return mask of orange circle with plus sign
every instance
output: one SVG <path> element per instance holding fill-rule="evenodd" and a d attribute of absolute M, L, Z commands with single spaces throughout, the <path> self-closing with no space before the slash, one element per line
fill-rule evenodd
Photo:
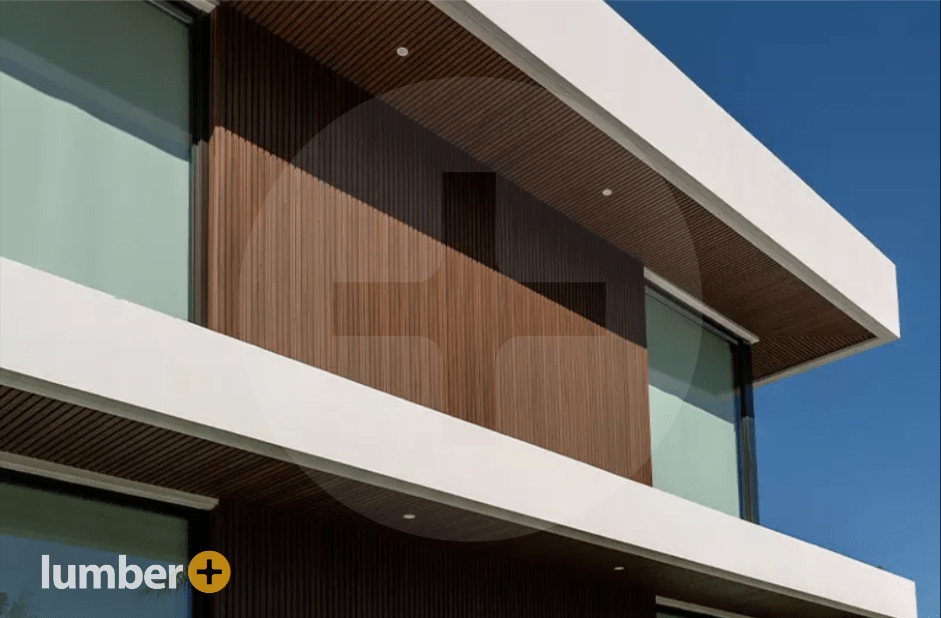
<path fill-rule="evenodd" d="M 194 588 L 204 593 L 216 593 L 226 586 L 230 578 L 231 572 L 230 566 L 226 558 L 216 551 L 203 551 L 195 556 L 189 564 L 188 569 L 189 580 Z"/>

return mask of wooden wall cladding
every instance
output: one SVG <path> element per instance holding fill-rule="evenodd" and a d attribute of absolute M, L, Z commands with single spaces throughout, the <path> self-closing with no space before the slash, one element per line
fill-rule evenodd
<path fill-rule="evenodd" d="M 399 113 L 225 6 L 212 13 L 213 74 L 208 227 L 208 327 L 398 396 L 646 483 L 651 484 L 642 265 Z"/>
<path fill-rule="evenodd" d="M 633 590 L 625 585 L 539 567 L 496 552 L 471 548 L 468 544 L 435 542 L 404 534 L 393 534 L 369 528 L 319 524 L 305 513 L 275 512 L 253 506 L 223 504 L 212 513 L 213 548 L 225 555 L 234 567 L 229 585 L 213 596 L 213 615 L 219 618 L 253 618 L 257 616 L 315 616 L 319 618 L 654 618 L 654 594 Z"/>
<path fill-rule="evenodd" d="M 755 379 L 761 379 L 873 338 L 872 334 L 661 176 L 438 9 L 432 2 L 363 2 L 324 0 L 295 3 L 254 0 L 233 0 L 227 4 L 299 49 L 489 166 L 494 171 L 623 250 L 632 253 L 650 269 L 761 337 L 754 349 Z M 411 52 L 401 59 L 394 51 L 404 44 Z M 614 191 L 609 198 L 600 193 L 604 187 Z"/>

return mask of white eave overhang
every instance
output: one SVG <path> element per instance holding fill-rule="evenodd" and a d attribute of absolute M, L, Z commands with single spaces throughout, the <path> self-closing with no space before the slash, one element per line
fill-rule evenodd
<path fill-rule="evenodd" d="M 838 611 L 875 618 L 917 618 L 913 582 L 840 555 L 390 395 L 237 340 L 0 257 L 0 381 L 11 386 L 267 456 L 294 461 L 303 466 L 539 529 L 551 526 L 559 534 L 702 575 L 719 578 Z"/>
<path fill-rule="evenodd" d="M 616 13 L 602 0 L 431 0 L 439 9 L 471 32 L 746 239 L 876 336 L 874 341 L 777 375 L 775 379 L 899 338 L 900 330 L 895 265 L 875 246 Z"/>

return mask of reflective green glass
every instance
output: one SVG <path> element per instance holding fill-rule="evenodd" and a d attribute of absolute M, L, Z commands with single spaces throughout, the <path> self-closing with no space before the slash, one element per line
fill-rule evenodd
<path fill-rule="evenodd" d="M 1 2 L 0 7 L 0 250 L 2 256 L 180 318 L 188 317 L 190 164 L 188 26 L 146 2 L 65 2 Z"/>
<path fill-rule="evenodd" d="M 652 465 L 654 486 L 663 490 L 735 516 L 739 516 L 738 443 L 735 424 L 736 414 L 732 351 L 730 343 L 660 297 L 648 293 L 646 301 Z"/>
<path fill-rule="evenodd" d="M 125 618 L 129 616 L 140 618 L 186 618 L 191 615 L 192 593 L 185 578 L 179 578 L 175 589 L 152 590 L 141 581 L 133 588 L 120 589 L 120 556 L 125 556 L 125 564 L 138 567 L 142 574 L 155 564 L 168 571 L 169 565 L 187 565 L 188 522 L 182 518 L 9 483 L 0 482 L 0 604 L 6 602 L 6 616 L 54 618 Z M 94 575 L 79 569 L 83 566 L 110 566 L 115 573 L 113 588 L 108 588 L 111 577 L 102 574 L 96 589 Z M 124 580 L 132 583 L 136 576 L 129 572 Z M 48 556 L 48 568 L 44 569 L 43 556 Z"/>

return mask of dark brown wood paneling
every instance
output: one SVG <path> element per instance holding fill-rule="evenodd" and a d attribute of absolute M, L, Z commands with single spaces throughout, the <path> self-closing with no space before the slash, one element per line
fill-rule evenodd
<path fill-rule="evenodd" d="M 497 202 L 496 177 L 495 173 L 459 173 L 447 172 L 442 175 L 442 213 L 443 241 L 447 246 L 464 254 L 492 269 L 498 269 L 496 254 L 497 225 L 496 220 Z"/>
<path fill-rule="evenodd" d="M 224 8 L 213 13 L 214 80 L 209 223 L 209 327 L 259 346 L 644 483 L 651 483 L 642 267 L 635 259 L 584 229 L 476 161 L 241 16 Z"/>
<path fill-rule="evenodd" d="M 664 179 L 556 97 L 540 87 L 503 57 L 455 23 L 429 2 L 362 3 L 335 1 L 292 3 L 239 0 L 230 5 L 307 54 L 477 159 L 511 182 L 642 261 L 647 267 L 761 337 L 753 351 L 756 380 L 873 338 L 872 334 Z M 399 45 L 411 50 L 406 59 L 395 55 Z M 614 191 L 610 197 L 601 196 L 604 188 Z"/>
<path fill-rule="evenodd" d="M 498 618 L 654 618 L 654 595 L 598 578 L 588 578 L 522 561 L 496 548 L 472 548 L 466 543 L 443 543 L 374 528 L 321 524 L 308 513 L 274 512 L 264 508 L 226 504 L 212 514 L 213 547 L 235 565 L 229 585 L 213 597 L 216 618 L 251 618 L 262 616 L 337 618 Z"/>

